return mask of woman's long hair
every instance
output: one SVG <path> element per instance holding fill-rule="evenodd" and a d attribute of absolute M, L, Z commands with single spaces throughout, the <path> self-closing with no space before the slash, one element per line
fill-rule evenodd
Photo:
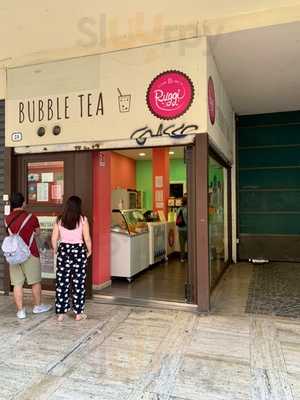
<path fill-rule="evenodd" d="M 67 200 L 63 214 L 59 217 L 59 220 L 64 228 L 71 230 L 76 229 L 80 222 L 80 221 L 82 214 L 82 203 L 81 199 L 77 196 L 72 196 Z"/>

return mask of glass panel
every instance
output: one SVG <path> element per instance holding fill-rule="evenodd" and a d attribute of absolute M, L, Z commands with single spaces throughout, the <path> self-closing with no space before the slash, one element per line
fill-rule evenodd
<path fill-rule="evenodd" d="M 208 178 L 209 186 L 208 190 L 209 194 L 209 241 L 210 263 L 210 287 L 214 286 L 224 269 L 226 261 L 228 260 L 228 235 L 227 212 L 228 205 L 227 198 L 227 170 L 214 160 L 215 159 L 209 158 L 209 176 Z"/>
<path fill-rule="evenodd" d="M 111 226 L 112 230 L 116 232 L 130 233 L 128 231 L 128 228 L 125 220 L 122 214 L 119 210 L 114 210 L 112 213 Z"/>
<path fill-rule="evenodd" d="M 52 161 L 50 162 L 40 162 L 28 163 L 27 182 L 27 198 L 28 204 L 63 204 L 64 186 L 64 161 Z"/>
<path fill-rule="evenodd" d="M 41 263 L 42 269 L 42 278 L 55 278 L 56 270 L 56 259 L 52 249 L 51 242 L 51 237 L 54 224 L 57 217 L 55 216 L 38 216 L 40 227 L 40 233 L 36 239 L 40 254 Z"/>

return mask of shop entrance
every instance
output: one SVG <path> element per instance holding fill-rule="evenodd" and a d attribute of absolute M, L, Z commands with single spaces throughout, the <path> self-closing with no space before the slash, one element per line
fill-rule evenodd
<path fill-rule="evenodd" d="M 230 193 L 227 189 L 230 184 L 230 176 L 221 160 L 214 153 L 210 154 L 207 134 L 196 135 L 187 146 L 146 148 L 135 150 L 80 151 L 33 154 L 10 155 L 12 168 L 5 179 L 7 192 L 20 191 L 25 195 L 28 210 L 36 214 L 39 218 L 42 230 L 40 245 L 43 269 L 43 289 L 53 290 L 55 281 L 55 260 L 49 243 L 54 219 L 63 211 L 63 204 L 68 197 L 75 194 L 83 199 L 83 212 L 89 218 L 93 240 L 93 252 L 88 270 L 87 291 L 89 297 L 93 296 L 106 302 L 115 300 L 129 304 L 135 300 L 142 302 L 158 301 L 168 303 L 166 307 L 189 307 L 205 312 L 210 310 L 210 293 L 231 258 L 230 219 Z M 185 248 L 180 252 L 180 228 L 175 224 L 185 193 L 187 193 L 186 229 L 182 229 Z M 9 291 L 9 277 L 5 281 L 5 290 Z"/>
<path fill-rule="evenodd" d="M 188 192 L 189 188 L 185 147 L 164 148 L 105 151 L 97 160 L 99 175 L 94 176 L 94 227 L 98 227 L 105 217 L 105 210 L 110 212 L 106 222 L 110 227 L 110 241 L 103 227 L 98 237 L 100 243 L 106 240 L 110 247 L 106 262 L 108 269 L 106 275 L 97 270 L 97 261 L 94 265 L 93 292 L 96 297 L 153 300 L 182 303 L 193 303 L 192 293 L 189 289 L 188 212 Z"/>
<path fill-rule="evenodd" d="M 92 156 L 91 152 L 60 152 L 51 154 L 30 154 L 14 156 L 12 161 L 13 165 L 11 180 L 11 192 L 18 191 L 23 193 L 25 198 L 27 211 L 34 213 L 37 217 L 40 223 L 41 233 L 37 239 L 41 259 L 42 271 L 42 285 L 44 290 L 54 290 L 55 286 L 55 260 L 51 246 L 51 235 L 54 222 L 58 215 L 62 214 L 64 202 L 67 198 L 75 193 L 83 199 L 83 212 L 92 222 Z M 87 293 L 90 298 L 92 294 L 91 288 L 92 286 L 92 266 L 90 261 L 87 276 Z M 7 279 L 6 286 L 7 291 L 9 288 L 9 279 Z"/>

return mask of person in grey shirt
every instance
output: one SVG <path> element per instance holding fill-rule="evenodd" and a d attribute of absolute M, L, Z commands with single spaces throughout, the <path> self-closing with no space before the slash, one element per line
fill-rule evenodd
<path fill-rule="evenodd" d="M 187 194 L 185 193 L 182 199 L 182 205 L 177 211 L 176 223 L 178 230 L 179 235 L 180 251 L 180 261 L 184 263 L 186 255 L 187 233 L 188 214 L 187 207 Z"/>

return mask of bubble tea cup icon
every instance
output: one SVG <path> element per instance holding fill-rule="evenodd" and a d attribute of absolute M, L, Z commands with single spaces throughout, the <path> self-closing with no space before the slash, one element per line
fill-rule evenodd
<path fill-rule="evenodd" d="M 123 95 L 120 90 L 119 88 L 117 89 L 119 94 L 118 100 L 119 102 L 119 110 L 122 114 L 124 112 L 128 112 L 130 111 L 131 95 Z"/>

